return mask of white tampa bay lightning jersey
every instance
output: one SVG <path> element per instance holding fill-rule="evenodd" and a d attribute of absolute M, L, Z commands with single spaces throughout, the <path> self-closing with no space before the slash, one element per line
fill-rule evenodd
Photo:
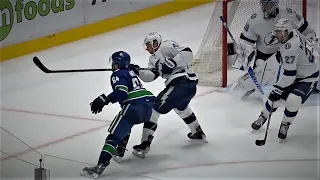
<path fill-rule="evenodd" d="M 149 61 L 148 68 L 154 68 L 158 69 L 159 74 L 162 78 L 166 79 L 165 84 L 166 86 L 174 79 L 178 77 L 185 76 L 191 80 L 197 80 L 197 78 L 194 72 L 189 68 L 193 60 L 193 54 L 190 48 L 188 47 L 183 47 L 181 46 L 176 42 L 172 40 L 167 40 L 162 42 L 160 46 L 156 52 L 150 56 Z M 161 71 L 162 66 L 160 65 L 163 64 L 168 58 L 172 58 L 175 61 L 176 65 L 173 69 L 172 73 L 170 74 L 162 74 Z"/>
<path fill-rule="evenodd" d="M 289 35 L 289 40 L 285 43 L 280 46 L 276 56 L 279 61 L 280 58 L 280 63 L 282 63 L 283 71 L 282 75 L 280 76 L 279 81 L 275 85 L 281 88 L 289 87 L 293 82 L 318 82 L 319 70 L 318 60 L 313 56 L 311 44 L 298 30 L 292 30 Z"/>
<path fill-rule="evenodd" d="M 315 31 L 308 26 L 308 22 L 304 20 L 305 19 L 291 9 L 289 8 L 284 9 L 278 8 L 275 18 L 264 18 L 264 15 L 261 9 L 252 15 L 248 20 L 240 36 L 240 41 L 241 41 L 247 44 L 254 45 L 256 42 L 256 49 L 265 54 L 272 54 L 276 52 L 279 46 L 279 44 L 273 33 L 274 29 L 273 30 L 274 25 L 279 19 L 284 18 L 289 19 L 292 23 L 293 28 L 298 30 L 304 35 L 308 37 L 310 36 L 314 37 L 316 36 Z"/>

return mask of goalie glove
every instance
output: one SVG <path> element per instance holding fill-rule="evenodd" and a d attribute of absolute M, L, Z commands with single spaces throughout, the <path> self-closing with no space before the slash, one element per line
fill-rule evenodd
<path fill-rule="evenodd" d="M 242 70 L 247 70 L 251 61 L 253 60 L 255 53 L 253 46 L 249 45 L 250 44 L 242 43 L 241 42 L 237 45 L 236 49 L 237 53 L 235 62 L 233 63 L 232 67 Z"/>

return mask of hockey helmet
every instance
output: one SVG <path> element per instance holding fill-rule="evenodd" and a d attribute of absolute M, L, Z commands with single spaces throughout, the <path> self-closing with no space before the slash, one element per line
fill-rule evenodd
<path fill-rule="evenodd" d="M 267 18 L 273 13 L 275 12 L 278 6 L 279 2 L 279 0 L 260 0 L 260 2 L 261 8 L 264 14 L 264 17 Z"/>
<path fill-rule="evenodd" d="M 121 69 L 128 68 L 129 65 L 131 60 L 130 55 L 126 52 L 122 51 L 118 51 L 114 53 L 110 56 L 109 61 L 112 65 L 112 69 L 114 70 L 117 69 Z M 119 66 L 116 69 L 115 65 Z"/>
<path fill-rule="evenodd" d="M 276 36 L 277 33 L 281 33 L 284 39 L 285 38 L 289 35 L 289 33 L 292 29 L 291 21 L 285 18 L 281 18 L 281 19 L 277 21 L 274 25 L 274 31 Z"/>
<path fill-rule="evenodd" d="M 143 45 L 145 50 L 147 48 L 148 44 L 151 44 L 152 48 L 156 49 L 157 48 L 159 47 L 162 42 L 162 38 L 160 34 L 156 32 L 152 32 L 150 33 L 145 37 Z M 154 47 L 154 43 L 156 40 L 158 44 L 157 47 Z"/>

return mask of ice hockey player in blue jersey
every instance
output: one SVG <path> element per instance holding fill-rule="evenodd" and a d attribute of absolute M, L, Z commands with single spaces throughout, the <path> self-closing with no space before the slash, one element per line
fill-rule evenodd
<path fill-rule="evenodd" d="M 130 63 L 130 58 L 129 54 L 123 51 L 117 51 L 110 58 L 113 72 L 110 79 L 113 91 L 108 95 L 103 94 L 99 96 L 90 104 L 92 113 L 95 114 L 100 113 L 104 107 L 110 103 L 119 103 L 121 107 L 121 110 L 111 123 L 108 132 L 110 133 L 107 137 L 103 146 L 97 165 L 92 167 L 85 167 L 81 175 L 94 178 L 98 178 L 104 170 L 109 164 L 113 156 L 123 156 L 130 135 L 131 129 L 134 125 L 146 122 L 150 120 L 155 99 L 154 95 L 143 87 L 135 72 L 129 69 L 128 66 Z"/>
<path fill-rule="evenodd" d="M 251 125 L 254 130 L 257 130 L 265 123 L 271 112 L 275 112 L 280 104 L 276 103 L 276 102 L 282 99 L 286 101 L 283 119 L 277 136 L 281 139 L 286 139 L 289 127 L 297 115 L 301 106 L 308 98 L 311 92 L 318 82 L 319 72 L 318 60 L 316 60 L 314 54 L 316 54 L 315 50 L 312 46 L 312 43 L 296 29 L 292 29 L 291 21 L 282 17 L 274 26 L 275 36 L 281 44 L 277 52 L 276 57 L 280 64 L 282 64 L 283 72 L 278 81 L 274 84 L 274 88 L 270 94 L 268 100 L 265 104 L 265 107 L 262 111 L 258 119 Z"/>
<path fill-rule="evenodd" d="M 151 120 L 145 123 L 144 126 L 142 135 L 141 144 L 134 146 L 133 154 L 139 157 L 144 158 L 145 155 L 150 149 L 151 142 L 154 134 L 157 128 L 157 122 L 161 114 L 166 114 L 173 110 L 185 123 L 189 127 L 190 131 L 187 135 L 188 138 L 195 140 L 195 139 L 207 142 L 206 137 L 201 127 L 195 114 L 189 105 L 190 101 L 196 94 L 198 79 L 196 75 L 190 68 L 193 58 L 193 54 L 190 48 L 181 46 L 176 42 L 172 40 L 163 41 L 161 35 L 156 32 L 151 32 L 145 37 L 144 42 L 145 49 L 150 53 L 148 68 L 152 68 L 155 69 L 151 71 L 149 70 L 143 71 L 139 70 L 139 65 L 130 64 L 130 68 L 134 70 L 141 80 L 145 82 L 149 82 L 153 81 L 159 77 L 166 79 L 165 84 L 166 87 L 158 94 L 152 113 Z"/>

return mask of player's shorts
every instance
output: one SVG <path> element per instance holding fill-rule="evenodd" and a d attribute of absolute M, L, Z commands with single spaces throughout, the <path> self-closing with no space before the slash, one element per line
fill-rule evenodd
<path fill-rule="evenodd" d="M 185 110 L 188 106 L 191 100 L 195 95 L 196 94 L 198 81 L 192 80 L 187 79 L 189 78 L 182 78 L 179 82 L 174 84 L 174 85 L 166 87 L 163 91 L 161 91 L 157 97 L 154 107 L 154 110 L 160 113 L 161 114 L 165 114 L 169 112 L 173 109 L 176 108 L 181 111 Z"/>
<path fill-rule="evenodd" d="M 108 131 L 112 134 L 114 135 L 121 140 L 128 134 L 131 132 L 131 129 L 134 125 L 146 122 L 150 120 L 154 103 L 153 101 L 148 101 L 150 102 L 131 104 L 127 104 L 123 106 L 121 110 L 111 123 L 109 128 Z"/>
<path fill-rule="evenodd" d="M 302 103 L 304 103 L 309 97 L 311 93 L 315 86 L 317 86 L 317 82 L 296 82 L 291 85 L 285 88 L 281 96 L 282 99 L 285 100 L 287 99 L 290 93 L 292 93 L 296 95 L 301 97 L 302 99 Z"/>

